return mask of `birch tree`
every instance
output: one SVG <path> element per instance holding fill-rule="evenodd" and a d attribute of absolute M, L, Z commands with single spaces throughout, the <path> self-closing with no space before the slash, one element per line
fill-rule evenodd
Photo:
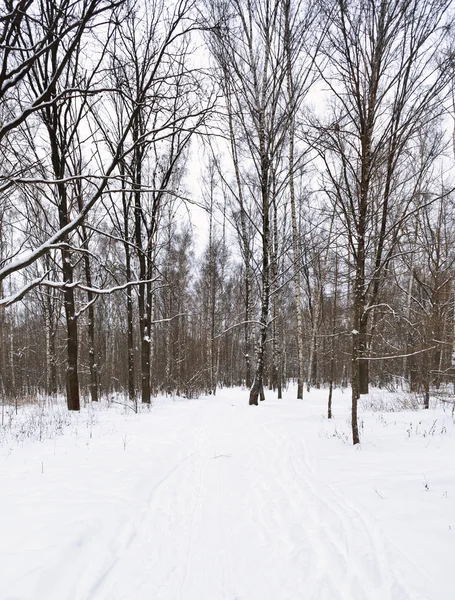
<path fill-rule="evenodd" d="M 324 120 L 324 140 L 320 147 L 320 154 L 325 166 L 325 175 L 331 186 L 330 196 L 343 222 L 353 261 L 352 344 L 352 431 L 354 444 L 360 443 L 357 418 L 357 402 L 360 394 L 368 392 L 368 367 L 367 354 L 369 321 L 397 242 L 400 229 L 412 209 L 416 191 L 425 171 L 418 162 L 419 172 L 408 159 L 405 170 L 403 161 L 412 154 L 412 146 L 421 127 L 436 120 L 444 110 L 443 99 L 451 73 L 450 60 L 446 51 L 451 24 L 450 1 L 435 1 L 370 0 L 360 3 L 338 0 L 324 5 L 329 25 L 323 48 L 327 61 L 327 68 L 321 69 L 321 75 L 332 96 L 330 121 Z M 425 157 L 426 167 L 435 157 L 430 151 Z"/>
<path fill-rule="evenodd" d="M 254 172 L 257 195 L 256 203 L 260 218 L 257 230 L 260 240 L 261 255 L 260 262 L 260 323 L 257 342 L 255 375 L 251 387 L 249 401 L 250 405 L 257 405 L 259 397 L 263 390 L 266 346 L 269 321 L 270 291 L 270 222 L 272 202 L 272 173 L 284 142 L 286 130 L 286 113 L 281 102 L 284 89 L 285 73 L 280 65 L 286 64 L 280 32 L 280 2 L 257 1 L 249 3 L 232 0 L 227 3 L 216 2 L 212 6 L 212 20 L 219 25 L 213 28 L 211 42 L 213 53 L 223 75 L 229 79 L 228 89 L 235 119 L 234 129 L 240 130 L 248 152 L 248 159 Z"/>

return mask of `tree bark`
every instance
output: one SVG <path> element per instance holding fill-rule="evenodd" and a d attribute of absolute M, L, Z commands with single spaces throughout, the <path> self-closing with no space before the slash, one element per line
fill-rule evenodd
<path fill-rule="evenodd" d="M 127 375 L 128 383 L 128 395 L 129 401 L 135 405 L 136 401 L 135 374 L 134 345 L 134 317 L 132 289 L 130 285 L 126 291 L 127 327 L 127 365 L 128 371 Z M 123 222 L 123 233 L 125 260 L 126 282 L 132 281 L 131 252 L 130 242 L 129 225 L 130 215 L 128 198 L 126 193 L 125 168 L 123 160 L 119 167 L 120 175 L 122 179 L 122 200 Z"/>
<path fill-rule="evenodd" d="M 254 340 L 252 326 L 253 315 L 252 280 L 252 274 L 250 250 L 250 245 L 246 221 L 246 213 L 243 194 L 243 190 L 240 172 L 236 141 L 233 124 L 232 108 L 229 90 L 227 90 L 226 94 L 228 113 L 228 119 L 231 150 L 237 189 L 240 212 L 242 251 L 245 267 L 245 314 L 244 337 L 245 377 L 245 383 L 246 387 L 250 388 L 252 384 L 251 356 L 254 345 Z"/>
<path fill-rule="evenodd" d="M 142 198 L 142 172 L 144 151 L 142 146 L 138 142 L 140 135 L 139 118 L 137 118 L 133 131 L 133 136 L 136 143 L 134 155 L 134 178 L 133 185 L 134 193 L 135 231 L 135 238 L 138 256 L 139 268 L 138 302 L 141 356 L 141 399 L 143 403 L 149 404 L 151 400 L 150 377 L 150 352 L 149 319 L 148 317 L 150 308 L 147 301 L 147 254 L 146 250 L 143 246 L 142 235 L 142 221 L 143 217 Z"/>
<path fill-rule="evenodd" d="M 62 245 L 61 250 L 62 270 L 63 280 L 67 285 L 63 288 L 64 306 L 67 337 L 67 359 L 66 380 L 67 402 L 68 409 L 72 411 L 80 411 L 80 403 L 78 369 L 78 328 L 75 307 L 75 297 L 73 283 L 73 266 L 71 260 L 71 253 L 66 245 Z M 64 159 L 60 153 L 61 149 L 57 138 L 59 129 L 57 112 L 55 108 L 47 111 L 46 123 L 48 130 L 51 148 L 53 170 L 56 178 L 62 180 L 65 174 L 65 166 Z M 65 183 L 59 183 L 57 186 L 59 225 L 62 230 L 70 221 L 67 190 Z M 63 244 L 68 244 L 69 240 L 66 234 L 62 240 Z"/>
<path fill-rule="evenodd" d="M 264 122 L 264 110 L 262 107 L 260 117 L 260 131 L 259 140 L 261 159 L 261 186 L 262 208 L 262 268 L 261 279 L 262 285 L 260 327 L 260 334 L 257 352 L 257 364 L 253 384 L 250 391 L 249 405 L 258 405 L 258 397 L 263 391 L 264 366 L 267 335 L 270 294 L 269 269 L 269 254 L 270 250 L 269 241 L 269 209 L 270 205 L 269 192 L 269 160 L 266 154 Z"/>
<path fill-rule="evenodd" d="M 95 295 L 90 288 L 92 288 L 92 277 L 90 260 L 88 251 L 89 249 L 89 240 L 86 226 L 82 221 L 81 230 L 82 247 L 85 251 L 83 256 L 84 264 L 84 269 L 87 287 L 89 288 L 87 292 L 88 312 L 88 325 L 89 355 L 90 390 L 91 402 L 98 402 L 98 373 L 97 364 L 95 356 L 95 312 L 94 307 Z M 83 193 L 82 186 L 78 185 L 77 199 L 79 211 L 83 210 Z"/>
<path fill-rule="evenodd" d="M 296 309 L 296 338 L 298 354 L 297 398 L 303 400 L 303 377 L 304 370 L 303 337 L 302 302 L 301 294 L 299 260 L 300 262 L 299 243 L 299 239 L 297 229 L 297 225 L 295 191 L 294 156 L 295 134 L 295 99 L 292 69 L 291 43 L 290 38 L 291 34 L 290 29 L 290 2 L 286 0 L 284 9 L 285 13 L 285 41 L 287 66 L 286 71 L 287 91 L 289 106 L 289 190 L 291 210 L 292 241 L 293 255 L 293 272 L 294 294 Z"/>
<path fill-rule="evenodd" d="M 335 365 L 335 344 L 337 311 L 338 289 L 338 253 L 336 248 L 335 253 L 335 263 L 334 284 L 334 288 L 332 310 L 331 344 L 330 353 L 329 389 L 328 406 L 328 419 L 332 419 L 332 401 Z"/>

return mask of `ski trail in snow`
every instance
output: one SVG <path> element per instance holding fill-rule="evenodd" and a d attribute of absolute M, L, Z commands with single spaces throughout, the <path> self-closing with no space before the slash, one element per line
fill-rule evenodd
<path fill-rule="evenodd" d="M 325 592 L 328 598 L 340 597 L 349 600 L 394 598 L 411 599 L 392 576 L 392 569 L 383 545 L 378 534 L 374 535 L 372 525 L 367 526 L 359 512 L 348 508 L 336 495 L 333 489 L 315 475 L 310 466 L 304 441 L 293 434 L 288 431 L 280 433 L 280 444 L 285 448 L 286 462 L 289 472 L 285 475 L 292 506 L 296 512 L 303 506 L 308 515 L 302 517 L 303 524 L 307 523 L 306 528 L 301 530 L 301 537 L 307 535 L 311 540 L 323 569 L 320 568 L 313 593 L 318 597 Z M 270 435 L 278 434 L 269 430 Z"/>
<path fill-rule="evenodd" d="M 174 489 L 174 480 L 183 484 L 188 477 L 188 471 L 194 470 L 195 456 L 195 447 L 187 440 L 192 438 L 182 431 L 177 450 L 177 455 L 174 459 L 172 467 L 149 489 L 147 481 L 141 481 L 142 495 L 144 489 L 148 490 L 145 496 L 139 515 L 132 515 L 130 520 L 125 523 L 113 538 L 112 543 L 112 555 L 100 570 L 101 574 L 91 588 L 87 597 L 81 594 L 81 600 L 86 598 L 96 600 L 104 597 L 113 600 L 120 598 L 130 599 L 130 592 L 122 593 L 112 588 L 112 583 L 118 582 L 118 572 L 127 572 L 128 576 L 135 574 L 138 586 L 149 570 L 149 564 L 156 551 L 156 541 L 150 537 L 155 527 L 159 528 L 157 540 L 163 531 L 163 523 L 174 520 L 177 514 L 171 502 L 167 510 L 163 497 L 162 488 L 164 488 L 164 498 L 168 493 L 167 488 Z M 198 420 L 203 412 L 203 402 L 200 407 L 196 408 L 187 423 L 185 429 L 190 430 Z M 111 588 L 110 592 L 105 595 L 105 588 Z M 143 549 L 146 554 L 140 554 Z M 137 460 L 140 461 L 140 455 Z"/>
<path fill-rule="evenodd" d="M 414 589 L 408 591 L 402 582 L 404 574 L 398 570 L 396 565 L 398 557 L 402 566 L 406 567 L 411 573 L 411 578 L 405 578 L 408 582 L 417 579 L 426 581 L 426 587 L 434 590 L 434 598 L 444 597 L 438 582 L 433 580 L 421 567 L 415 564 L 397 548 L 390 541 L 376 524 L 373 517 L 358 509 L 339 494 L 333 485 L 317 476 L 312 467 L 309 453 L 303 436 L 299 437 L 294 433 L 286 432 L 286 436 L 293 441 L 297 451 L 289 453 L 292 458 L 291 463 L 297 475 L 305 481 L 324 522 L 323 532 L 343 554 L 343 543 L 347 551 L 346 560 L 355 556 L 354 569 L 356 581 L 348 594 L 348 598 L 370 599 L 413 600 L 431 600 L 427 595 L 422 595 Z M 336 526 L 329 528 L 328 523 L 332 523 Z"/>
<path fill-rule="evenodd" d="M 178 475 L 179 470 L 183 469 L 187 462 L 191 461 L 193 455 L 190 454 L 180 461 L 152 488 L 147 501 L 147 508 L 144 508 L 142 516 L 138 521 L 134 522 L 134 518 L 123 526 L 114 537 L 115 541 L 115 557 L 110 564 L 106 567 L 99 581 L 93 586 L 90 597 L 96 598 L 100 587 L 108 576 L 115 568 L 119 560 L 123 559 L 132 546 L 134 553 L 137 548 L 135 543 L 141 531 L 149 526 L 148 519 L 148 509 L 150 506 L 153 495 L 158 492 L 160 487 L 165 485 L 168 479 Z"/>
<path fill-rule="evenodd" d="M 207 416 L 205 411 L 203 417 L 204 425 L 197 430 L 198 434 L 196 438 L 196 442 L 198 447 L 198 467 L 194 474 L 196 479 L 193 501 L 193 505 L 190 514 L 190 524 L 189 528 L 188 541 L 186 549 L 183 574 L 181 580 L 179 596 L 181 600 L 184 598 L 185 586 L 188 576 L 192 553 L 195 549 L 193 546 L 193 542 L 197 519 L 203 518 L 202 512 L 203 510 L 202 495 L 202 491 L 204 487 L 204 463 L 203 458 L 206 452 L 207 440 Z"/>
<path fill-rule="evenodd" d="M 83 599 L 98 600 L 379 600 L 418 600 L 403 588 L 395 571 L 390 549 L 381 531 L 357 509 L 346 504 L 333 487 L 314 474 L 305 441 L 295 434 L 284 419 L 273 421 L 267 414 L 217 398 L 201 403 L 183 429 L 179 452 L 171 469 L 149 490 L 147 481 L 142 482 L 143 503 L 140 516 L 134 515 L 113 538 L 113 555 L 100 568 L 99 576 Z"/>

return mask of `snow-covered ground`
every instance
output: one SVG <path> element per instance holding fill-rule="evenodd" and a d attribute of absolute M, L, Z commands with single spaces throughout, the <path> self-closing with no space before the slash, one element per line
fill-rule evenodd
<path fill-rule="evenodd" d="M 151 410 L 136 414 L 116 406 L 89 407 L 70 417 L 60 405 L 45 409 L 20 408 L 17 418 L 8 408 L 3 418 L 8 427 L 0 428 L 0 600 L 452 600 L 455 595 L 455 428 L 450 409 L 390 412 L 364 409 L 361 415 L 362 446 L 354 447 L 350 444 L 349 392 L 335 391 L 333 422 L 325 420 L 326 389 L 313 392 L 297 402 L 293 388 L 278 402 L 269 391 L 267 401 L 258 407 L 249 407 L 245 390 L 220 390 L 217 396 L 192 400 L 156 399 Z M 366 401 L 368 408 L 396 402 L 392 397 L 374 391 Z"/>

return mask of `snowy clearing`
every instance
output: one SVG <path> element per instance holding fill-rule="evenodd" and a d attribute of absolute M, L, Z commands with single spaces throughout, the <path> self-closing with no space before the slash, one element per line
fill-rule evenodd
<path fill-rule="evenodd" d="M 390 412 L 368 410 L 361 413 L 362 446 L 353 447 L 350 442 L 349 392 L 335 391 L 333 422 L 324 419 L 327 390 L 313 391 L 300 402 L 291 388 L 279 402 L 270 391 L 260 407 L 248 407 L 246 390 L 220 390 L 217 396 L 195 400 L 156 399 L 152 409 L 137 415 L 118 406 L 90 407 L 69 416 L 60 406 L 41 414 L 37 407 L 20 408 L 17 418 L 8 407 L 5 420 L 11 427 L 0 429 L 0 516 L 0 576 L 2 600 L 416 600 L 448 600 L 454 597 L 455 572 L 452 566 L 455 551 L 455 426 L 449 409 Z M 372 393 L 364 405 L 385 406 L 386 394 Z M 42 441 L 30 440 L 27 432 L 38 431 Z"/>

